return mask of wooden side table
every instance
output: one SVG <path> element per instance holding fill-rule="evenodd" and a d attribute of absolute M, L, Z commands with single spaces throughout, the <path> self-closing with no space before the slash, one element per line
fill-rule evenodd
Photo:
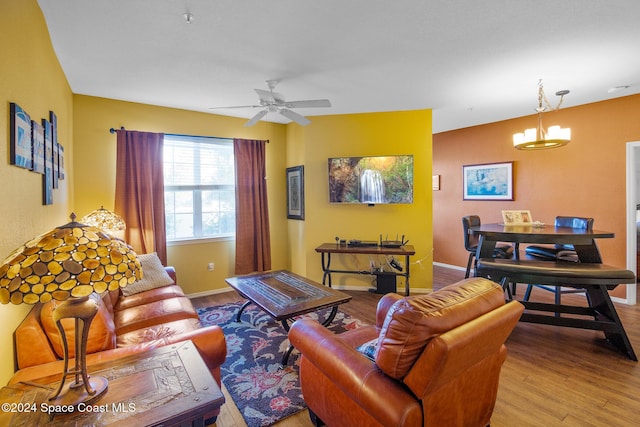
<path fill-rule="evenodd" d="M 221 406 L 225 399 L 218 385 L 192 342 L 186 341 L 111 361 L 104 362 L 89 366 L 89 373 L 103 376 L 109 380 L 108 391 L 97 402 L 71 414 L 61 413 L 53 414 L 48 412 L 56 408 L 49 407 L 48 395 L 56 388 L 59 374 L 41 378 L 33 382 L 16 384 L 3 387 L 0 391 L 0 426 L 33 426 L 38 425 L 69 426 L 84 425 L 107 426 L 116 424 L 142 426 L 204 426 L 204 415 Z"/>

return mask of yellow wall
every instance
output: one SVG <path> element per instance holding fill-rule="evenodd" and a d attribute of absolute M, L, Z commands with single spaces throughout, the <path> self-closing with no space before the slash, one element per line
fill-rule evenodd
<path fill-rule="evenodd" d="M 3 34 L 0 38 L 0 55 L 3 65 L 0 69 L 0 147 L 0 181 L 2 185 L 4 202 L 0 204 L 0 260 L 4 258 L 26 241 L 59 225 L 67 223 L 73 194 L 69 186 L 73 179 L 72 98 L 71 91 L 53 50 L 43 16 L 35 0 L 5 1 L 0 3 L 0 26 Z M 33 120 L 40 122 L 42 118 L 48 118 L 50 109 L 56 113 L 58 120 L 58 138 L 65 148 L 66 170 L 66 179 L 60 182 L 60 188 L 53 191 L 54 205 L 42 206 L 42 176 L 9 164 L 9 102 L 15 102 L 28 112 Z M 0 359 L 4 362 L 0 368 L 0 384 L 5 384 L 13 373 L 13 331 L 31 307 L 7 305 L 0 307 L 0 324 L 4 330 L 0 337 Z"/>
<path fill-rule="evenodd" d="M 306 257 L 300 255 L 306 252 L 304 239 L 307 221 L 299 220 L 288 220 L 288 247 L 291 255 L 290 260 L 290 267 L 291 271 L 304 275 L 307 271 Z M 305 146 L 303 140 L 303 136 L 305 132 L 305 128 L 291 125 L 287 127 L 287 162 L 286 167 L 291 167 L 305 164 Z M 306 187 L 309 188 L 309 181 L 305 180 Z M 314 126 L 315 118 L 313 118 L 313 123 L 307 126 Z M 295 143 L 295 141 L 300 141 L 300 143 Z"/>
<path fill-rule="evenodd" d="M 288 134 L 289 153 L 291 158 L 287 166 L 305 165 L 305 222 L 291 220 L 289 225 L 291 252 L 291 263 L 295 271 L 318 281 L 322 279 L 321 259 L 315 248 L 322 243 L 335 241 L 336 236 L 346 239 L 378 240 L 380 233 L 394 237 L 404 235 L 416 249 L 416 254 L 412 261 L 425 261 L 411 266 L 411 289 L 430 289 L 432 282 L 432 216 L 431 171 L 432 151 L 431 128 L 431 110 L 319 116 L 312 117 L 312 124 L 307 127 L 292 129 Z M 373 155 L 403 155 L 414 155 L 414 203 L 409 205 L 338 205 L 328 203 L 328 182 L 327 159 L 331 157 Z M 370 263 L 367 256 L 333 255 L 331 268 L 366 269 Z M 358 286 L 365 289 L 371 286 L 371 275 L 335 275 L 333 282 L 335 287 Z M 404 281 L 399 279 L 397 284 L 404 290 Z"/>
<path fill-rule="evenodd" d="M 0 253 L 5 255 L 36 235 L 67 222 L 71 210 L 80 217 L 102 205 L 112 210 L 114 201 L 116 137 L 108 131 L 111 127 L 154 132 L 260 139 L 268 139 L 267 166 L 273 269 L 288 268 L 316 279 L 321 280 L 320 257 L 313 249 L 322 242 L 331 241 L 337 235 L 347 238 L 376 239 L 380 233 L 392 236 L 405 234 L 416 248 L 417 253 L 413 260 L 425 259 L 421 266 L 412 265 L 412 288 L 431 288 L 432 218 L 430 181 L 431 169 L 431 110 L 315 117 L 308 127 L 261 122 L 253 128 L 243 128 L 245 120 L 168 108 L 80 95 L 73 95 L 52 48 L 45 21 L 35 0 L 0 3 L 0 24 L 5 34 L 0 40 L 0 50 L 5 66 L 0 69 L 0 90 L 2 94 L 0 130 L 6 148 L 0 155 L 0 178 L 8 203 L 0 204 Z M 413 205 L 340 206 L 328 204 L 326 158 L 337 156 L 389 154 L 413 154 L 415 160 Z M 58 138 L 65 148 L 66 178 L 54 192 L 54 205 L 43 207 L 41 176 L 8 164 L 9 102 L 17 102 L 36 120 L 47 117 L 50 109 L 58 115 Z M 189 295 L 225 289 L 224 278 L 233 275 L 234 241 L 170 246 L 167 261 L 176 267 L 180 283 Z M 286 219 L 286 166 L 305 165 L 306 221 L 298 221 Z M 0 310 L 0 322 L 7 332 L 0 334 L 0 358 L 7 361 L 13 358 L 12 332 L 28 311 L 28 306 L 2 306 Z M 358 276 L 348 276 L 333 283 L 368 287 L 371 280 Z M 0 383 L 5 383 L 13 373 L 11 363 L 0 369 Z M 213 273 L 205 270 L 208 262 L 217 264 Z M 346 258 L 345 264 L 360 263 Z"/>
<path fill-rule="evenodd" d="M 103 205 L 113 210 L 115 185 L 116 135 L 110 133 L 109 129 L 123 126 L 130 130 L 209 136 L 228 138 L 268 139 L 267 150 L 267 169 L 268 193 L 272 239 L 272 268 L 288 268 L 289 258 L 286 236 L 287 232 L 286 215 L 285 182 L 286 134 L 285 125 L 262 122 L 251 128 L 242 127 L 247 119 L 242 119 L 88 96 L 74 95 L 74 133 L 76 142 L 75 161 L 76 178 L 75 182 L 76 206 L 79 217 Z M 234 275 L 235 241 L 218 242 L 168 246 L 168 264 L 176 267 L 179 282 L 186 294 L 197 294 L 225 288 L 224 278 Z M 209 273 L 207 265 L 210 261 L 215 263 L 215 270 Z"/>

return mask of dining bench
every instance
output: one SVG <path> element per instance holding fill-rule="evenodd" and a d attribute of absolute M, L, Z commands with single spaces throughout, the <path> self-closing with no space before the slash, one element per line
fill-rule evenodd
<path fill-rule="evenodd" d="M 588 296 L 589 307 L 560 304 L 552 304 L 529 301 L 520 301 L 526 308 L 520 321 L 534 323 L 603 331 L 608 341 L 634 361 L 638 360 L 608 292 L 620 284 L 636 283 L 636 276 L 632 271 L 598 263 L 576 263 L 560 261 L 545 261 L 510 259 L 481 258 L 476 264 L 476 275 L 488 278 L 501 284 L 508 294 L 508 300 L 512 298 L 509 288 L 509 283 L 540 284 L 584 289 Z M 567 313 L 573 317 L 560 316 Z M 580 318 L 575 316 L 585 316 L 588 318 Z"/>

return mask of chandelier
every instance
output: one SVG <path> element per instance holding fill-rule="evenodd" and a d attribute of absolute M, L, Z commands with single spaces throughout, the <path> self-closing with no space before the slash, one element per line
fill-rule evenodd
<path fill-rule="evenodd" d="M 562 128 L 559 126 L 550 126 L 546 132 L 542 124 L 542 114 L 548 109 L 555 111 L 559 109 L 563 101 L 563 97 L 571 91 L 562 89 L 555 94 L 560 97 L 558 104 L 555 108 L 550 105 L 544 92 L 542 80 L 538 81 L 538 106 L 536 110 L 538 114 L 538 122 L 536 128 L 527 129 L 522 133 L 517 133 L 513 135 L 513 141 L 515 149 L 524 150 L 536 150 L 554 148 L 560 147 L 569 144 L 571 137 L 571 132 L 570 128 Z"/>

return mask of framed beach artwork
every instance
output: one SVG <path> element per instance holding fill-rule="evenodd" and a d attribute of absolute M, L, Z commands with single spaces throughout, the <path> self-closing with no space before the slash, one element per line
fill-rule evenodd
<path fill-rule="evenodd" d="M 33 168 L 32 147 L 32 139 L 31 120 L 28 113 L 15 103 L 10 103 L 10 164 L 23 168 L 31 170 Z"/>
<path fill-rule="evenodd" d="M 513 162 L 498 163 L 469 165 L 463 166 L 463 200 L 514 200 L 513 195 Z"/>
<path fill-rule="evenodd" d="M 288 167 L 286 171 L 287 187 L 287 218 L 290 219 L 304 220 L 304 166 Z"/>

